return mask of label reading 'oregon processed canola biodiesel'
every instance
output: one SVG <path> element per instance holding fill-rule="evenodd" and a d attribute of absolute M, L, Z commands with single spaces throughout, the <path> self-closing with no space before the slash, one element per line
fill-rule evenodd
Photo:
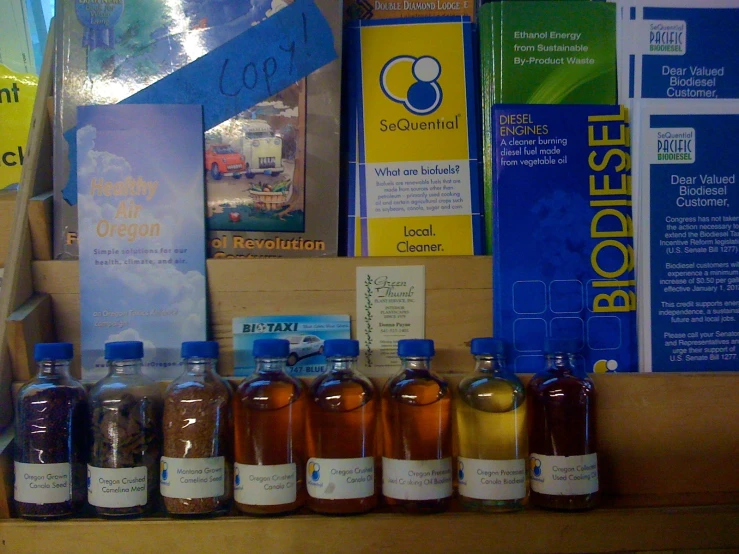
<path fill-rule="evenodd" d="M 547 456 L 534 453 L 530 456 L 531 476 L 531 490 L 540 494 L 557 495 L 583 495 L 595 493 L 599 490 L 598 480 L 597 457 L 595 453 L 579 456 Z"/>
<path fill-rule="evenodd" d="M 366 498 L 374 495 L 374 457 L 362 457 L 360 458 L 338 459 L 310 458 L 307 464 L 306 478 L 307 482 L 307 490 L 311 497 L 319 499 L 331 499 L 336 500 Z"/>
<path fill-rule="evenodd" d="M 446 498 L 452 495 L 452 469 L 451 458 L 428 460 L 402 460 L 383 457 L 383 495 L 389 498 L 407 500 L 436 500 Z"/>
<path fill-rule="evenodd" d="M 487 460 L 459 457 L 458 461 L 459 495 L 465 497 L 483 500 L 509 500 L 526 498 L 525 459 L 503 460 Z"/>
<path fill-rule="evenodd" d="M 66 463 L 39 464 L 15 462 L 15 478 L 14 497 L 16 501 L 35 504 L 50 504 L 70 501 L 72 492 L 71 483 L 71 464 Z"/>
<path fill-rule="evenodd" d="M 359 111 L 359 179 L 362 244 L 362 255 L 458 255 L 480 253 L 481 225 L 478 174 L 476 119 L 473 92 L 475 83 L 470 23 L 466 18 L 429 18 L 410 21 L 406 20 L 352 22 L 360 50 L 354 54 L 361 99 Z"/>
<path fill-rule="evenodd" d="M 88 465 L 88 501 L 91 505 L 104 508 L 126 508 L 146 505 L 148 500 L 147 487 L 147 466 L 142 466 L 127 468 L 101 468 Z"/>
<path fill-rule="evenodd" d="M 199 458 L 175 458 L 162 456 L 160 464 L 160 488 L 162 496 L 169 498 L 188 499 L 223 497 L 225 490 L 225 457 Z"/>
<path fill-rule="evenodd" d="M 236 502 L 249 505 L 280 505 L 295 502 L 297 495 L 297 478 L 296 463 L 273 465 L 252 465 L 235 463 L 234 478 L 234 498 Z"/>

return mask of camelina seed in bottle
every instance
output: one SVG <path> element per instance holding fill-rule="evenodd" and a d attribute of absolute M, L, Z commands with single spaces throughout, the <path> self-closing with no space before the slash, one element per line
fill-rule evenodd
<path fill-rule="evenodd" d="M 382 464 L 383 472 L 382 490 L 387 505 L 397 511 L 428 513 L 439 512 L 448 508 L 452 494 L 452 432 L 451 391 L 448 382 L 431 371 L 431 360 L 435 353 L 433 340 L 407 339 L 398 341 L 398 355 L 401 360 L 401 372 L 386 382 L 382 395 L 382 409 L 384 448 Z"/>
<path fill-rule="evenodd" d="M 32 519 L 54 519 L 72 515 L 80 510 L 84 503 L 85 493 L 85 438 L 87 423 L 87 402 L 85 389 L 78 381 L 69 375 L 69 367 L 73 354 L 73 345 L 69 343 L 41 343 L 35 345 L 34 354 L 38 369 L 37 375 L 20 389 L 16 403 L 15 474 L 14 500 L 17 513 L 22 517 Z"/>
<path fill-rule="evenodd" d="M 143 343 L 138 341 L 124 341 L 105 343 L 105 357 L 108 363 L 108 375 L 95 384 L 89 394 L 91 422 L 90 455 L 88 465 L 88 501 L 98 515 L 105 517 L 135 517 L 150 512 L 158 500 L 158 487 L 161 432 L 161 398 L 157 383 L 142 373 Z"/>
<path fill-rule="evenodd" d="M 307 429 L 307 460 L 306 482 L 308 495 L 307 506 L 316 512 L 331 514 L 346 514 L 367 512 L 376 506 L 377 499 L 375 479 L 376 419 L 377 396 L 372 382 L 355 369 L 360 348 L 358 341 L 347 339 L 325 340 L 326 371 L 312 382 L 309 391 Z"/>
<path fill-rule="evenodd" d="M 290 348 L 290 341 L 282 339 L 258 339 L 253 342 L 253 352 L 256 362 L 256 371 L 239 385 L 233 398 L 234 435 L 235 439 L 234 499 L 237 509 L 245 513 L 260 515 L 282 514 L 294 511 L 305 503 L 304 474 L 305 470 L 304 437 L 306 390 L 299 380 L 287 374 L 286 364 Z"/>
<path fill-rule="evenodd" d="M 182 342 L 181 351 L 184 372 L 167 387 L 163 401 L 163 442 L 160 466 L 160 491 L 168 514 L 180 516 L 200 516 L 224 514 L 228 511 L 232 489 L 230 445 L 230 385 L 216 373 L 219 350 L 218 343 L 214 341 Z"/>
<path fill-rule="evenodd" d="M 576 341 L 548 339 L 545 346 L 545 369 L 533 377 L 527 386 L 529 433 L 531 503 L 539 507 L 563 510 L 583 510 L 595 507 L 599 501 L 598 463 L 594 427 L 595 390 L 592 381 L 576 362 L 574 355 L 578 348 Z"/>

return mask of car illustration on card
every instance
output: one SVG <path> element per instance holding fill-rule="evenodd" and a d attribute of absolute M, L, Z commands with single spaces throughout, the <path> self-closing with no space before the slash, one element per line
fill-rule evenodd
<path fill-rule="evenodd" d="M 286 338 L 290 341 L 290 353 L 287 362 L 288 366 L 292 366 L 300 360 L 309 356 L 323 354 L 323 346 L 324 340 L 315 335 L 292 335 Z"/>

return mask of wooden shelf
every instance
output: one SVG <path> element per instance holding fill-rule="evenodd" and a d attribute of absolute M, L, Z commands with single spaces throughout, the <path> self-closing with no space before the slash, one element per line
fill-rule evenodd
<path fill-rule="evenodd" d="M 481 514 L 456 512 L 424 516 L 379 513 L 353 517 L 327 517 L 315 515 L 301 515 L 267 519 L 240 517 L 188 521 L 158 518 L 124 521 L 91 520 L 85 519 L 51 523 L 10 520 L 0 523 L 0 554 L 6 552 L 15 554 L 124 552 L 128 554 L 150 554 L 155 551 L 199 554 L 233 552 L 300 553 L 304 552 L 370 554 L 381 552 L 423 552 L 427 554 L 518 552 L 542 553 L 559 552 L 596 552 L 705 549 L 739 550 L 739 506 L 696 508 L 602 508 L 590 512 L 573 514 L 554 513 L 530 509 L 518 514 Z"/>

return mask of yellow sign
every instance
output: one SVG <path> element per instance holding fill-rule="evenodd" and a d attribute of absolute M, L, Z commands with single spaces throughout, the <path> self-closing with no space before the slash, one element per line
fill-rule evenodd
<path fill-rule="evenodd" d="M 0 126 L 2 130 L 0 134 L 0 190 L 20 182 L 21 171 L 26 153 L 26 147 L 38 83 L 38 79 L 35 75 L 15 73 L 4 65 L 0 64 Z"/>
<path fill-rule="evenodd" d="M 429 22 L 403 26 L 364 27 L 362 37 L 363 116 L 364 120 L 366 163 L 386 162 L 469 159 L 467 108 L 467 90 L 463 26 L 459 24 Z"/>

